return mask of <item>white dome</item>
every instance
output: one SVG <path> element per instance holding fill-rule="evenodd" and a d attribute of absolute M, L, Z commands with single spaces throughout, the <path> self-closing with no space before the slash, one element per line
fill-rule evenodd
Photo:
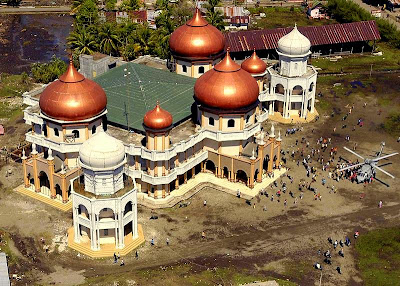
<path fill-rule="evenodd" d="M 93 136 L 82 144 L 79 151 L 80 161 L 81 165 L 87 169 L 96 170 L 105 170 L 114 169 L 122 165 L 125 161 L 125 150 L 124 146 L 122 142 L 102 131 Z"/>
<path fill-rule="evenodd" d="M 284 54 L 289 55 L 304 55 L 309 53 L 310 52 L 311 44 L 308 38 L 298 31 L 296 24 L 292 31 L 281 38 L 278 42 L 278 51 Z"/>

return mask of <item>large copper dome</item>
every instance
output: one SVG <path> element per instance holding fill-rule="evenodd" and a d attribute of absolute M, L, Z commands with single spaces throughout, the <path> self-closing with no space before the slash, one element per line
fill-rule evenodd
<path fill-rule="evenodd" d="M 247 72 L 231 59 L 228 49 L 225 58 L 212 69 L 203 74 L 196 82 L 194 88 L 195 99 L 199 103 L 206 106 L 221 109 L 226 109 L 230 110 L 244 108 L 256 102 L 259 94 L 259 88 L 255 79 Z"/>
<path fill-rule="evenodd" d="M 209 58 L 214 55 L 218 55 L 224 51 L 225 39 L 222 33 L 218 29 L 211 25 L 201 16 L 200 11 L 197 9 L 192 19 L 182 26 L 177 29 L 171 34 L 169 43 L 172 54 L 175 55 L 187 58 L 193 58 L 200 59 Z"/>
<path fill-rule="evenodd" d="M 252 55 L 252 56 L 247 59 L 241 64 L 241 68 L 252 74 L 260 74 L 264 73 L 267 67 L 266 63 L 259 58 L 256 54 L 255 49 Z"/>
<path fill-rule="evenodd" d="M 169 112 L 165 110 L 160 107 L 159 102 L 157 102 L 156 107 L 145 114 L 143 121 L 144 126 L 148 128 L 158 130 L 165 129 L 171 126 L 173 122 L 173 120 L 172 116 Z"/>
<path fill-rule="evenodd" d="M 84 120 L 96 116 L 106 109 L 107 99 L 105 92 L 98 84 L 91 80 L 87 79 L 75 69 L 71 60 L 67 70 L 57 81 L 56 81 L 47 86 L 40 96 L 39 104 L 40 106 L 41 112 L 50 117 L 58 120 L 71 121 Z"/>

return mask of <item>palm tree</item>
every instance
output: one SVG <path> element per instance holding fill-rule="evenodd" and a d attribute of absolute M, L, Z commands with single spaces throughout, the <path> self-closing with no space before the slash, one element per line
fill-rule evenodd
<path fill-rule="evenodd" d="M 116 28 L 114 24 L 110 23 L 106 23 L 100 27 L 99 37 L 100 39 L 100 49 L 103 53 L 108 54 L 108 55 L 117 53 L 120 42 Z"/>
<path fill-rule="evenodd" d="M 221 11 L 215 10 L 214 11 L 208 10 L 206 14 L 206 19 L 209 23 L 210 24 L 214 26 L 220 30 L 224 30 L 225 25 Z"/>
<path fill-rule="evenodd" d="M 150 39 L 152 34 L 152 31 L 149 27 L 148 29 L 148 25 L 139 25 L 136 31 L 135 36 L 135 42 L 139 44 L 141 48 L 140 49 L 142 55 L 144 55 L 149 54 L 151 49 L 149 44 L 151 43 Z"/>
<path fill-rule="evenodd" d="M 81 27 L 71 32 L 69 36 L 67 38 L 67 44 L 74 50 L 76 54 L 80 55 L 81 54 L 91 54 L 97 50 L 97 44 L 94 38 L 93 34 L 89 33 L 86 28 Z"/>

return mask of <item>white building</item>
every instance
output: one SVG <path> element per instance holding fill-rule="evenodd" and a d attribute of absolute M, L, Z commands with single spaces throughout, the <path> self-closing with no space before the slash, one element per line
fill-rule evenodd
<path fill-rule="evenodd" d="M 90 240 L 90 246 L 92 250 L 100 250 L 102 244 L 114 244 L 116 249 L 123 249 L 125 245 L 125 240 L 128 236 L 130 241 L 138 238 L 137 211 L 137 196 L 135 184 L 131 179 L 124 179 L 124 166 L 126 163 L 125 149 L 123 143 L 104 132 L 105 131 L 100 131 L 81 145 L 79 153 L 79 162 L 83 175 L 74 181 L 72 189 L 74 237 L 74 243 L 88 243 Z"/>
<path fill-rule="evenodd" d="M 260 100 L 267 107 L 269 115 L 273 115 L 277 112 L 281 114 L 283 118 L 287 119 L 294 118 L 307 118 L 307 115 L 314 112 L 317 71 L 312 65 L 308 65 L 307 62 L 310 52 L 311 43 L 304 35 L 299 32 L 296 25 L 293 30 L 278 41 L 278 47 L 277 52 L 279 56 L 279 63 L 269 67 L 268 66 L 265 90 L 260 95 Z"/>

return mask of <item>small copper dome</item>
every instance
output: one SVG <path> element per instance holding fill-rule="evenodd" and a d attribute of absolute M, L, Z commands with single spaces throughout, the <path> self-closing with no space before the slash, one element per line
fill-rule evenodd
<path fill-rule="evenodd" d="M 145 114 L 143 121 L 144 126 L 150 129 L 161 130 L 161 129 L 165 129 L 172 126 L 173 120 L 172 116 L 169 112 L 165 110 L 160 107 L 159 102 L 157 102 L 156 107 Z"/>
<path fill-rule="evenodd" d="M 169 42 L 171 53 L 175 55 L 187 58 L 193 58 L 200 59 L 209 58 L 214 55 L 218 55 L 224 51 L 225 39 L 222 33 L 218 29 L 211 25 L 201 16 L 200 12 L 196 7 L 196 11 L 192 19 L 182 26 L 177 29 L 171 34 Z"/>
<path fill-rule="evenodd" d="M 50 117 L 58 120 L 71 121 L 84 120 L 98 115 L 106 109 L 107 102 L 107 98 L 105 93 L 101 86 L 91 80 L 87 79 L 75 69 L 71 60 L 70 62 L 67 71 L 56 81 L 47 86 L 40 96 L 39 105 L 42 113 Z"/>
<path fill-rule="evenodd" d="M 260 74 L 264 73 L 267 67 L 266 63 L 258 57 L 254 49 L 252 56 L 247 59 L 241 64 L 241 68 L 252 74 Z"/>
<path fill-rule="evenodd" d="M 194 88 L 194 95 L 197 102 L 206 106 L 215 108 L 232 110 L 246 107 L 256 102 L 259 94 L 259 88 L 255 79 L 247 72 L 231 59 L 228 49 L 225 58 L 212 69 L 203 74 L 196 82 Z"/>

